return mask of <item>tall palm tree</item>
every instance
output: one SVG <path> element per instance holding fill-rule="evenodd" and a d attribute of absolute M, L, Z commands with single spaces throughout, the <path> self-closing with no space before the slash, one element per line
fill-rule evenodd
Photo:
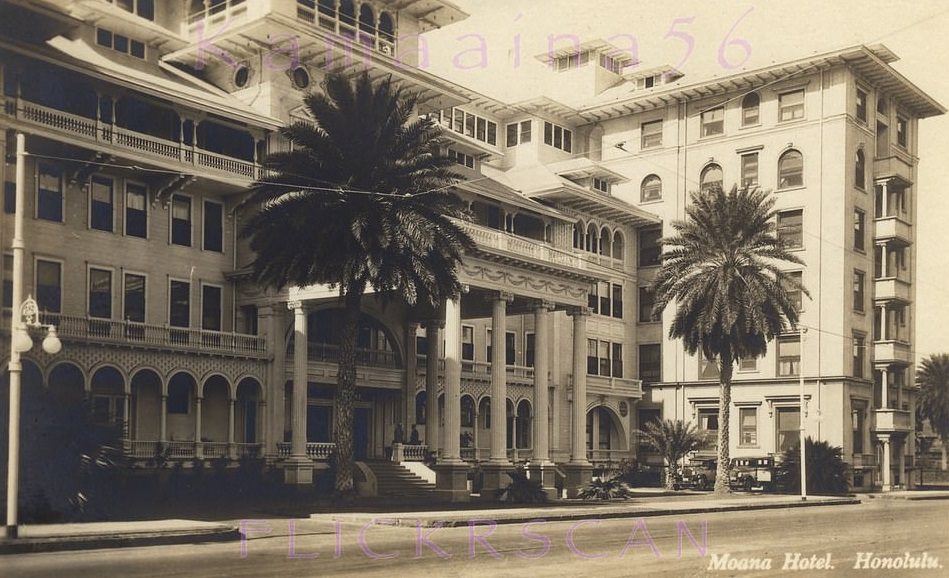
<path fill-rule="evenodd" d="M 669 331 L 670 338 L 682 340 L 686 352 L 693 355 L 700 351 L 709 361 L 718 359 L 720 379 L 718 462 L 715 489 L 716 493 L 728 493 L 729 443 L 729 420 L 733 366 L 738 360 L 763 356 L 767 349 L 767 343 L 783 331 L 795 326 L 798 320 L 798 310 L 790 295 L 790 289 L 807 294 L 806 289 L 781 270 L 781 263 L 802 264 L 800 259 L 788 251 L 775 232 L 774 200 L 766 190 L 732 187 L 730 192 L 714 187 L 701 193 L 692 193 L 685 220 L 671 223 L 675 235 L 662 241 L 664 248 L 663 261 L 653 284 L 657 300 L 652 314 L 658 319 L 669 304 L 675 301 L 675 310 Z"/>
<path fill-rule="evenodd" d="M 949 446 L 949 354 L 934 354 L 923 360 L 916 374 L 916 383 L 920 389 L 917 403 L 919 414 L 929 420 L 931 426 L 942 442 L 942 449 L 941 470 L 947 470 L 947 446 Z"/>
<path fill-rule="evenodd" d="M 353 493 L 353 404 L 355 393 L 355 348 L 363 294 L 371 289 L 383 300 L 398 298 L 410 304 L 427 304 L 434 307 L 443 299 L 458 294 L 461 288 L 455 271 L 465 250 L 474 246 L 470 237 L 451 219 L 468 217 L 463 204 L 448 190 L 459 178 L 449 170 L 450 161 L 439 153 L 439 132 L 434 123 L 417 117 L 417 98 L 398 89 L 386 78 L 374 84 L 365 72 L 352 83 L 341 75 L 328 75 L 324 83 L 324 94 L 310 94 L 303 100 L 315 123 L 297 122 L 280 131 L 291 144 L 291 151 L 270 154 L 263 163 L 267 174 L 252 186 L 249 200 L 260 207 L 242 230 L 256 255 L 252 270 L 257 281 L 275 287 L 327 284 L 338 288 L 343 310 L 339 332 L 339 364 L 334 433 L 337 460 L 335 490 L 343 498 Z"/>
<path fill-rule="evenodd" d="M 701 447 L 705 443 L 706 439 L 704 432 L 700 431 L 694 423 L 686 423 L 681 420 L 673 420 L 667 419 L 661 421 L 657 420 L 647 422 L 642 429 L 638 431 L 643 441 L 652 446 L 669 464 L 668 474 L 665 479 L 665 485 L 669 490 L 674 487 L 679 462 L 689 453 Z"/>

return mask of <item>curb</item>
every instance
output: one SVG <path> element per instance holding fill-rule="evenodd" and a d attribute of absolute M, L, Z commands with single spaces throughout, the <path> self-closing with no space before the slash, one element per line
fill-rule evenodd
<path fill-rule="evenodd" d="M 191 530 L 145 533 L 72 535 L 7 539 L 0 539 L 0 555 L 114 548 L 119 548 L 231 541 L 239 539 L 241 534 L 236 526 L 224 526 L 219 528 L 205 530 Z"/>

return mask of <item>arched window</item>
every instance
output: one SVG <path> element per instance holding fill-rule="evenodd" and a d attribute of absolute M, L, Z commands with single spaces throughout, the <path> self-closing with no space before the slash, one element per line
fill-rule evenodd
<path fill-rule="evenodd" d="M 461 398 L 461 427 L 474 427 L 475 409 L 474 399 L 471 397 L 466 395 Z"/>
<path fill-rule="evenodd" d="M 624 260 L 625 244 L 624 237 L 620 231 L 616 230 L 614 232 L 612 250 L 612 258 L 619 260 Z"/>
<path fill-rule="evenodd" d="M 584 227 L 582 223 L 578 222 L 573 224 L 573 247 L 577 249 L 584 249 Z"/>
<path fill-rule="evenodd" d="M 713 163 L 708 165 L 702 170 L 700 178 L 700 187 L 703 192 L 707 192 L 715 188 L 721 189 L 723 186 L 723 173 L 722 168 L 717 164 Z"/>
<path fill-rule="evenodd" d="M 422 391 L 417 393 L 415 400 L 416 404 L 415 412 L 416 420 L 416 424 L 421 425 L 426 425 L 427 395 L 426 391 Z"/>
<path fill-rule="evenodd" d="M 324 28 L 335 31 L 337 14 L 336 13 L 336 0 L 319 0 L 318 6 L 319 20 L 319 25 Z"/>
<path fill-rule="evenodd" d="M 799 151 L 792 149 L 785 152 L 779 157 L 778 164 L 778 188 L 780 189 L 803 186 L 803 156 Z"/>
<path fill-rule="evenodd" d="M 380 13 L 379 20 L 379 34 L 382 41 L 391 45 L 395 42 L 395 27 L 393 17 L 387 12 L 384 11 Z"/>
<path fill-rule="evenodd" d="M 596 253 L 598 249 L 598 239 L 597 230 L 596 226 L 591 222 L 588 226 L 586 236 L 586 251 L 593 253 Z"/>
<path fill-rule="evenodd" d="M 662 196 L 662 183 L 660 177 L 653 174 L 644 178 L 641 187 L 641 202 L 646 202 L 660 200 Z"/>
<path fill-rule="evenodd" d="M 860 189 L 865 189 L 866 185 L 866 168 L 865 155 L 862 149 L 858 149 L 856 152 L 855 165 L 855 186 Z"/>
<path fill-rule="evenodd" d="M 365 45 L 372 46 L 375 34 L 375 16 L 371 5 L 367 3 L 363 3 L 360 8 L 359 23 L 360 32 L 359 37 L 359 42 Z"/>
<path fill-rule="evenodd" d="M 599 240 L 599 247 L 598 254 L 605 256 L 609 256 L 611 252 L 611 245 L 612 235 L 609 229 L 604 226 L 601 230 Z"/>
<path fill-rule="evenodd" d="M 756 93 L 750 93 L 743 98 L 742 103 L 742 126 L 751 126 L 759 123 L 760 96 Z"/>
<path fill-rule="evenodd" d="M 353 0 L 340 0 L 339 7 L 340 35 L 341 34 L 350 38 L 355 38 L 356 15 Z"/>

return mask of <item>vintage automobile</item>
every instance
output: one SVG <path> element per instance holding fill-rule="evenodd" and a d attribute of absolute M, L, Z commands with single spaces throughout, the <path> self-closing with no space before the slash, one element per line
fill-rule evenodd
<path fill-rule="evenodd" d="M 773 488 L 775 479 L 774 470 L 774 458 L 770 455 L 760 457 L 744 457 L 732 459 L 729 477 L 729 486 L 734 489 L 742 489 L 746 491 L 759 487 L 768 492 Z"/>
<path fill-rule="evenodd" d="M 713 459 L 706 459 L 702 460 L 694 460 L 675 474 L 674 489 L 676 490 L 689 488 L 703 490 L 707 490 L 712 488 L 716 475 L 717 460 Z"/>

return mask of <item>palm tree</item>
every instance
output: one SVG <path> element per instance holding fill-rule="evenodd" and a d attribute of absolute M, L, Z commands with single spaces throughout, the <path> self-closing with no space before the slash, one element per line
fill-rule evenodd
<path fill-rule="evenodd" d="M 662 241 L 665 249 L 662 264 L 653 284 L 656 296 L 653 315 L 657 320 L 670 303 L 677 302 L 669 331 L 670 338 L 682 339 L 685 350 L 692 355 L 700 351 L 709 361 L 718 359 L 720 379 L 718 459 L 715 493 L 728 493 L 729 443 L 729 420 L 733 364 L 741 359 L 761 357 L 766 353 L 767 343 L 784 330 L 797 326 L 798 310 L 790 294 L 791 289 L 808 295 L 805 288 L 781 270 L 780 263 L 803 264 L 800 259 L 788 251 L 775 232 L 774 200 L 768 192 L 755 188 L 732 188 L 730 192 L 714 187 L 707 191 L 691 194 L 691 203 L 686 209 L 687 220 L 670 223 L 676 235 Z"/>
<path fill-rule="evenodd" d="M 916 383 L 920 389 L 918 399 L 918 411 L 921 416 L 928 419 L 933 430 L 940 437 L 942 448 L 941 470 L 947 470 L 947 445 L 949 445 L 949 354 L 934 354 L 923 360 L 919 370 L 916 374 Z"/>
<path fill-rule="evenodd" d="M 398 298 L 411 305 L 424 304 L 432 307 L 462 290 L 455 271 L 464 251 L 474 246 L 469 236 L 451 219 L 468 217 L 462 203 L 448 190 L 459 178 L 448 169 L 450 161 L 438 153 L 441 142 L 435 123 L 417 117 L 417 98 L 394 87 L 388 77 L 373 84 L 366 72 L 351 83 L 342 75 L 328 74 L 323 87 L 326 94 L 310 94 L 303 100 L 315 123 L 297 122 L 280 131 L 291 144 L 291 151 L 268 155 L 264 163 L 266 177 L 253 184 L 249 200 L 260 207 L 242 230 L 256 254 L 252 272 L 258 282 L 275 287 L 327 284 L 338 288 L 343 310 L 339 329 L 339 364 L 334 439 L 336 446 L 336 493 L 345 498 L 353 493 L 353 404 L 355 393 L 355 348 L 363 294 L 371 288 L 383 301 Z"/>
<path fill-rule="evenodd" d="M 691 452 L 701 447 L 706 442 L 706 436 L 695 424 L 682 421 L 682 420 L 652 420 L 645 424 L 644 428 L 637 432 L 642 436 L 642 441 L 651 446 L 660 454 L 669 465 L 668 474 L 665 479 L 665 486 L 670 489 L 674 487 L 678 465 L 681 459 Z"/>

